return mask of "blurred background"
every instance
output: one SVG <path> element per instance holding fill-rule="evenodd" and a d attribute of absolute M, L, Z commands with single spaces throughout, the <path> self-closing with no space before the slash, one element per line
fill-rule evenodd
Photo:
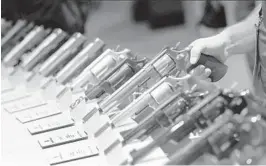
<path fill-rule="evenodd" d="M 19 18 L 23 18 L 50 27 L 59 27 L 71 33 L 78 31 L 82 32 L 92 40 L 97 37 L 101 38 L 107 44 L 109 48 L 115 48 L 118 44 L 122 48 L 128 48 L 140 56 L 153 57 L 165 46 L 172 46 L 181 41 L 180 47 L 185 47 L 191 42 L 198 38 L 211 36 L 223 30 L 226 26 L 231 25 L 245 18 L 253 9 L 259 1 L 252 0 L 230 1 L 208 0 L 192 1 L 170 0 L 126 0 L 122 1 L 100 0 L 2 0 L 2 16 L 15 20 Z M 225 78 L 221 80 L 218 84 L 224 87 L 230 87 L 234 82 L 238 83 L 237 89 L 247 88 L 251 88 L 251 75 L 244 55 L 239 55 L 231 58 L 226 62 L 229 66 L 229 71 Z"/>

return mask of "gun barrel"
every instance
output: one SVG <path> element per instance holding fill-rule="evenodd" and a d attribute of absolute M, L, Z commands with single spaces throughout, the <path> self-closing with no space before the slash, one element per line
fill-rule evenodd
<path fill-rule="evenodd" d="M 39 62 L 44 60 L 47 58 L 48 58 L 50 52 L 56 48 L 67 36 L 67 34 L 63 31 L 60 29 L 54 29 L 52 33 L 45 38 L 30 54 L 22 63 L 22 68 L 27 71 L 31 71 Z"/>
<path fill-rule="evenodd" d="M 69 59 L 74 56 L 72 54 L 76 52 L 84 41 L 85 41 L 85 37 L 81 34 L 80 33 L 76 33 L 72 35 L 69 40 L 65 43 L 52 55 L 43 63 L 39 70 L 39 74 L 40 73 L 45 77 L 50 76 L 48 75 L 54 74 L 58 68 L 64 65 L 68 59 L 69 61 Z"/>
<path fill-rule="evenodd" d="M 5 35 L 1 40 L 1 47 L 3 47 L 11 38 L 23 28 L 27 24 L 26 21 L 22 20 L 18 20 L 15 24 Z"/>
<path fill-rule="evenodd" d="M 64 84 L 70 80 L 77 72 L 83 69 L 84 69 L 85 66 L 88 65 L 98 57 L 102 51 L 102 50 L 104 46 L 105 45 L 103 41 L 98 38 L 96 40 L 91 43 L 86 43 L 82 50 L 61 70 L 60 71 L 56 76 L 56 80 L 60 83 Z"/>
<path fill-rule="evenodd" d="M 221 119 L 220 119 L 217 121 L 201 134 L 201 135 L 198 139 L 194 140 L 184 147 L 179 150 L 170 157 L 170 161 L 165 164 L 168 165 L 185 165 L 190 164 L 194 161 L 201 155 L 202 155 L 204 151 L 206 152 L 207 150 L 211 148 L 209 144 L 209 137 L 214 133 L 227 124 L 231 122 L 232 122 L 232 113 L 230 114 L 223 114 Z"/>
<path fill-rule="evenodd" d="M 22 41 L 18 44 L 8 53 L 4 59 L 4 64 L 9 65 L 14 65 L 20 58 L 28 49 L 32 49 L 33 46 L 40 43 L 43 38 L 44 37 L 48 34 L 50 30 L 45 30 L 44 27 L 40 26 L 41 27 L 36 27 L 29 32 Z"/>

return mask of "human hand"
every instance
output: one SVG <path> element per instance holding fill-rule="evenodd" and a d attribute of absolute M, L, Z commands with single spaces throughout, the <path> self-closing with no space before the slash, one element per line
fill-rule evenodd
<path fill-rule="evenodd" d="M 203 80 L 211 82 L 211 79 L 209 77 L 211 73 L 211 69 L 204 67 L 206 66 L 200 65 L 195 68 L 191 70 L 189 74 L 190 74 L 195 77 L 200 78 L 198 79 Z"/>
<path fill-rule="evenodd" d="M 185 79 L 183 86 L 186 87 L 183 89 L 189 89 L 189 91 L 211 91 L 216 88 L 215 84 L 211 83 L 211 79 L 209 77 L 211 73 L 211 70 L 202 65 L 200 65 L 198 66 L 192 70 L 190 72 L 187 76 L 184 77 Z"/>
<path fill-rule="evenodd" d="M 198 39 L 193 42 L 188 46 L 192 48 L 191 50 L 190 63 L 193 64 L 197 63 L 202 53 L 205 54 L 213 56 L 222 62 L 225 62 L 226 58 L 227 60 L 227 55 L 225 51 L 225 49 L 227 46 L 229 42 L 229 38 L 226 33 L 221 33 L 217 35 L 211 37 Z"/>

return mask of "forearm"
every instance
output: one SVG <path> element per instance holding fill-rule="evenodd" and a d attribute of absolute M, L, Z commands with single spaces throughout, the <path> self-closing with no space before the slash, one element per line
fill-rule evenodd
<path fill-rule="evenodd" d="M 259 17 L 258 16 L 259 10 L 261 9 L 261 5 L 258 5 L 247 18 L 240 22 L 227 28 L 222 32 L 221 31 L 221 35 L 224 35 L 226 39 L 226 42 L 227 46 L 233 45 L 241 40 L 250 40 L 242 43 L 249 43 L 254 42 L 255 44 L 256 35 L 256 31 L 255 24 L 259 23 L 258 22 Z M 244 45 L 243 46 L 244 48 Z"/>

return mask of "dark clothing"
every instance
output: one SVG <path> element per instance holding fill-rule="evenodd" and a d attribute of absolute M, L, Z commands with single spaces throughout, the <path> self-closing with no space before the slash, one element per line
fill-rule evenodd
<path fill-rule="evenodd" d="M 86 1 L 82 0 L 1 0 L 2 4 L 2 10 L 1 12 L 3 17 L 9 20 L 13 20 L 15 21 L 19 19 L 24 19 L 28 21 L 34 21 L 38 25 L 43 25 L 47 27 L 56 28 L 60 28 L 70 33 L 79 32 L 84 33 L 84 26 L 87 19 L 89 8 L 89 0 Z"/>
<path fill-rule="evenodd" d="M 262 3 L 262 11 L 261 9 L 262 15 L 262 21 L 259 28 L 259 40 L 258 38 L 259 52 L 260 56 L 259 57 L 259 70 L 258 78 L 257 80 L 253 80 L 255 81 L 254 84 L 256 92 L 259 95 L 266 98 L 266 25 L 266 3 L 264 0 Z"/>

